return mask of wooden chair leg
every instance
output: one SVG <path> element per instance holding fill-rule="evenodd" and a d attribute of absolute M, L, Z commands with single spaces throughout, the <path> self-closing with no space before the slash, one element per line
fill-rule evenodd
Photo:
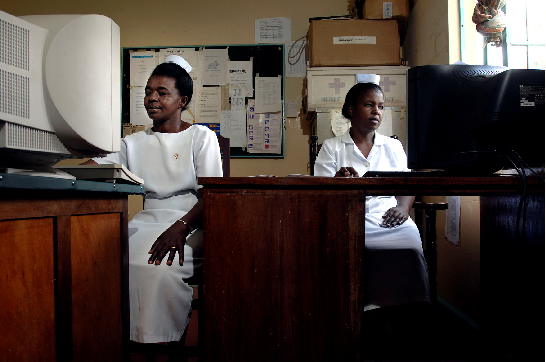
<path fill-rule="evenodd" d="M 428 267 L 431 303 L 435 304 L 437 300 L 437 242 L 436 223 L 436 210 L 446 210 L 449 204 L 445 203 L 436 203 L 414 202 L 413 207 L 417 210 L 424 210 L 425 214 L 425 247 L 424 254 Z M 417 223 L 418 227 L 423 225 Z"/>

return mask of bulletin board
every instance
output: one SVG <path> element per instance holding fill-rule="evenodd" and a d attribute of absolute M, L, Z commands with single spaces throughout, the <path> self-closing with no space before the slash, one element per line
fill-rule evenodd
<path fill-rule="evenodd" d="M 166 55 L 175 54 L 182 56 L 194 69 L 189 73 L 194 82 L 194 92 L 188 110 L 183 112 L 182 119 L 189 123 L 205 125 L 217 133 L 229 138 L 231 143 L 230 158 L 284 158 L 284 44 L 256 44 L 252 45 L 222 45 L 122 48 L 122 120 L 123 124 L 141 125 L 151 124 L 143 105 L 144 89 L 148 77 L 155 66 L 165 61 Z"/>

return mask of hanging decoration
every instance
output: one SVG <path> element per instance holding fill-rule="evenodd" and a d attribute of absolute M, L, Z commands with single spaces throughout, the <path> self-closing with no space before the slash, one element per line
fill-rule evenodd
<path fill-rule="evenodd" d="M 474 9 L 472 20 L 476 25 L 476 30 L 484 36 L 484 47 L 490 43 L 498 47 L 501 46 L 503 38 L 503 31 L 506 26 L 506 17 L 503 11 L 501 10 L 505 4 L 505 0 L 479 0 Z"/>

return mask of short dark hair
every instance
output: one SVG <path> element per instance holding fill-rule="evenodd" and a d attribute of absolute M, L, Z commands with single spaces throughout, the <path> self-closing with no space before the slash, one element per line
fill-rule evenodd
<path fill-rule="evenodd" d="M 350 116 L 348 112 L 348 106 L 355 106 L 360 96 L 366 93 L 371 90 L 378 92 L 384 96 L 384 92 L 380 86 L 374 83 L 357 83 L 349 90 L 345 98 L 345 101 L 342 110 L 342 114 L 345 118 L 350 119 Z"/>
<path fill-rule="evenodd" d="M 193 92 L 193 83 L 192 79 L 186 70 L 177 64 L 171 62 L 159 64 L 153 71 L 151 76 L 167 76 L 175 79 L 175 85 L 181 97 L 187 97 L 187 102 L 183 109 L 184 110 L 186 109 L 192 98 Z"/>

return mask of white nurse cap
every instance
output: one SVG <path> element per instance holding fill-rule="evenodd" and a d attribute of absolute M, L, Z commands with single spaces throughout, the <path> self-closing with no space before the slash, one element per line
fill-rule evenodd
<path fill-rule="evenodd" d="M 364 74 L 360 73 L 362 74 L 357 74 L 357 83 L 373 83 L 379 85 L 380 80 L 380 76 L 376 74 Z"/>
<path fill-rule="evenodd" d="M 177 64 L 187 71 L 189 74 L 193 68 L 191 66 L 185 59 L 177 55 L 170 55 L 166 57 L 165 62 L 166 63 L 173 63 Z"/>

